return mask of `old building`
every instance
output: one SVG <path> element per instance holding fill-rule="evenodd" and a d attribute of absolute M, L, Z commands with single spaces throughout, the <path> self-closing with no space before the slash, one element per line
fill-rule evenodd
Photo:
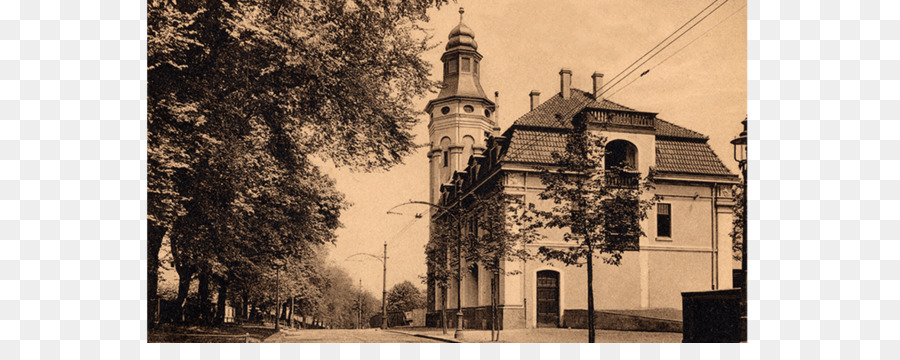
<path fill-rule="evenodd" d="M 730 189 L 739 182 L 711 149 L 704 135 L 658 118 L 656 113 L 637 110 L 596 96 L 603 83 L 603 74 L 591 74 L 593 88 L 590 92 L 572 88 L 572 71 L 560 70 L 560 91 L 542 102 L 537 91 L 531 93 L 531 109 L 501 133 L 495 120 L 498 105 L 485 95 L 479 80 L 479 64 L 482 60 L 473 31 L 461 22 L 452 31 L 442 59 L 444 86 L 439 94 L 427 107 L 431 145 L 430 160 L 431 202 L 456 207 L 459 200 L 495 184 L 502 184 L 505 191 L 542 206 L 538 196 L 543 187 L 536 167 L 553 164 L 551 153 L 565 150 L 565 132 L 575 116 L 584 116 L 607 140 L 606 164 L 628 165 L 638 177 L 655 170 L 654 193 L 659 199 L 641 225 L 647 235 L 640 238 L 636 248 L 625 253 L 619 267 L 594 262 L 594 296 L 596 310 L 616 310 L 662 308 L 681 309 L 681 292 L 731 288 L 733 261 L 730 235 L 733 203 Z M 505 263 L 507 273 L 500 278 L 500 309 L 504 328 L 552 326 L 584 327 L 587 305 L 586 268 L 567 266 L 559 263 L 531 260 Z M 463 264 L 461 294 L 465 328 L 483 328 L 490 300 L 490 274 L 471 264 Z M 429 323 L 435 325 L 443 300 L 440 291 L 429 281 L 428 296 Z M 457 289 L 454 281 L 447 292 L 448 319 L 453 327 L 457 301 Z M 561 245 L 562 232 L 557 229 L 545 229 L 546 239 L 529 247 Z M 616 186 L 629 186 L 629 181 L 622 181 Z"/>

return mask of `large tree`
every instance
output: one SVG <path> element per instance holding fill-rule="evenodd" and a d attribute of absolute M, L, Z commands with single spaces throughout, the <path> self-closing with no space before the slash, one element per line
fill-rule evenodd
<path fill-rule="evenodd" d="M 387 293 L 387 305 L 388 311 L 411 311 L 411 310 L 424 307 L 424 297 L 421 291 L 411 282 L 407 280 L 393 286 Z"/>
<path fill-rule="evenodd" d="M 617 177 L 626 175 L 625 169 L 613 167 L 605 170 L 603 160 L 607 153 L 605 137 L 599 136 L 596 129 L 591 129 L 586 116 L 576 115 L 566 135 L 566 151 L 553 153 L 554 164 L 552 168 L 543 169 L 540 176 L 546 187 L 539 196 L 543 200 L 550 200 L 550 209 L 534 208 L 539 220 L 535 225 L 562 229 L 566 231 L 562 239 L 569 245 L 563 248 L 542 246 L 538 253 L 547 260 L 556 260 L 568 265 L 581 266 L 586 264 L 589 342 L 595 342 L 594 271 L 594 258 L 600 258 L 604 263 L 616 266 L 620 264 L 624 251 L 636 248 L 640 237 L 644 235 L 640 222 L 645 219 L 654 199 L 644 196 L 644 191 L 651 189 L 650 174 L 641 181 L 622 187 L 620 181 L 610 182 Z"/>
<path fill-rule="evenodd" d="M 181 1 L 151 0 L 148 4 L 148 269 L 150 299 L 155 298 L 159 248 L 167 235 L 171 240 L 174 263 L 182 282 L 200 274 L 202 295 L 208 284 L 218 284 L 220 292 L 227 292 L 228 284 L 272 271 L 271 265 L 296 256 L 305 245 L 332 242 L 341 209 L 346 206 L 332 181 L 319 171 L 311 159 L 319 156 L 336 164 L 362 170 L 386 168 L 398 163 L 413 149 L 411 129 L 418 114 L 411 101 L 426 94 L 435 85 L 427 79 L 431 68 L 420 56 L 428 47 L 428 36 L 417 24 L 426 19 L 425 11 L 436 1 L 368 2 L 281 0 L 207 0 Z"/>

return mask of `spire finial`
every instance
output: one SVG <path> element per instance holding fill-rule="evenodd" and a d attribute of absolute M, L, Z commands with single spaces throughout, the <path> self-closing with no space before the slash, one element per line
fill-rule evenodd
<path fill-rule="evenodd" d="M 459 8 L 460 19 L 460 23 L 462 23 L 464 11 L 464 8 L 462 7 Z"/>

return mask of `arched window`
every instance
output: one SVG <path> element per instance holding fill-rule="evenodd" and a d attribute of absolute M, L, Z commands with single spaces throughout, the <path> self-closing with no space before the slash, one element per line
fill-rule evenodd
<path fill-rule="evenodd" d="M 615 187 L 637 187 L 640 176 L 638 169 L 638 151 L 636 146 L 630 142 L 625 140 L 613 140 L 606 144 L 606 153 L 604 161 L 604 167 L 606 171 L 607 185 Z"/>
<path fill-rule="evenodd" d="M 613 140 L 608 143 L 606 148 L 607 152 L 605 162 L 605 168 L 609 169 L 617 167 L 626 170 L 638 170 L 637 155 L 637 149 L 635 145 L 628 141 L 624 140 Z"/>

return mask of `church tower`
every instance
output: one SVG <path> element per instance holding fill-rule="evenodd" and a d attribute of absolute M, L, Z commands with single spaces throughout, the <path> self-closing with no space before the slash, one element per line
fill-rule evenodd
<path fill-rule="evenodd" d="M 474 32 L 462 22 L 464 8 L 459 8 L 460 22 L 450 33 L 446 49 L 441 58 L 443 65 L 443 82 L 438 96 L 429 102 L 425 110 L 430 115 L 429 134 L 431 143 L 430 160 L 430 202 L 437 203 L 440 198 L 440 186 L 448 181 L 454 172 L 464 170 L 472 153 L 481 153 L 485 148 L 486 138 L 499 129 L 494 119 L 495 103 L 487 98 L 480 83 L 480 64 L 483 56 L 478 52 Z"/>

